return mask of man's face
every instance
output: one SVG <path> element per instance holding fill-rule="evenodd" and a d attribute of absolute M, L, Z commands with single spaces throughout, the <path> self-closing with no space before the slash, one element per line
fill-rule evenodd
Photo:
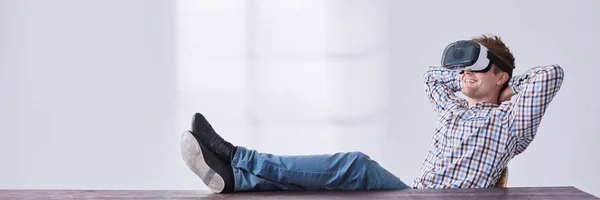
<path fill-rule="evenodd" d="M 462 93 L 466 96 L 472 99 L 477 100 L 482 100 L 497 99 L 501 88 L 505 81 L 502 76 L 507 73 L 499 73 L 495 74 L 493 71 L 496 66 L 492 66 L 492 68 L 486 72 L 475 72 L 468 70 L 464 71 L 461 75 Z"/>

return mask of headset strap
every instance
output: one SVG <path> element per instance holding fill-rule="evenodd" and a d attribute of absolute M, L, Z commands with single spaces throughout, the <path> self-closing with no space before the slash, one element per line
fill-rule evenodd
<path fill-rule="evenodd" d="M 487 58 L 497 66 L 504 71 L 508 73 L 509 77 L 512 77 L 512 74 L 513 68 L 509 65 L 503 61 L 495 55 L 490 51 L 488 49 Z"/>

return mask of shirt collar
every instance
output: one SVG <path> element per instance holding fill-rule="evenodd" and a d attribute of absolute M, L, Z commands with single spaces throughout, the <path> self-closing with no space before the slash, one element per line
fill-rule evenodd
<path fill-rule="evenodd" d="M 488 102 L 479 102 L 475 104 L 471 109 L 477 109 L 494 108 L 499 107 L 499 105 L 494 103 Z M 465 101 L 463 103 L 465 107 L 468 107 L 468 103 L 469 102 Z"/>

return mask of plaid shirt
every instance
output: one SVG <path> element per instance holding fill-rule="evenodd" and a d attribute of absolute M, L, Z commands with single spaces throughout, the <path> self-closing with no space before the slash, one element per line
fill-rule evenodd
<path fill-rule="evenodd" d="M 564 73 L 561 67 L 557 65 L 552 65 L 532 68 L 522 75 L 512 77 L 509 83 L 515 94 L 510 101 L 506 101 L 499 104 L 480 102 L 469 108 L 466 100 L 456 96 L 455 92 L 461 91 L 460 75 L 456 72 L 437 67 L 432 67 L 424 74 L 427 95 L 439 115 L 439 121 L 432 138 L 432 142 L 426 157 L 413 184 L 413 188 L 481 188 L 494 187 L 504 169 L 512 158 L 525 150 L 534 138 L 544 112 L 562 84 Z"/>

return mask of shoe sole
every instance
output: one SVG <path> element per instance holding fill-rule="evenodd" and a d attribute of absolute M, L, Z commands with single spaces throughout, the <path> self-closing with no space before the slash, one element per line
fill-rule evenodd
<path fill-rule="evenodd" d="M 220 193 L 224 190 L 225 182 L 222 177 L 211 168 L 206 161 L 203 153 L 204 149 L 200 145 L 196 139 L 189 131 L 185 131 L 181 137 L 181 152 L 184 160 L 188 168 L 196 174 L 213 192 Z"/>

